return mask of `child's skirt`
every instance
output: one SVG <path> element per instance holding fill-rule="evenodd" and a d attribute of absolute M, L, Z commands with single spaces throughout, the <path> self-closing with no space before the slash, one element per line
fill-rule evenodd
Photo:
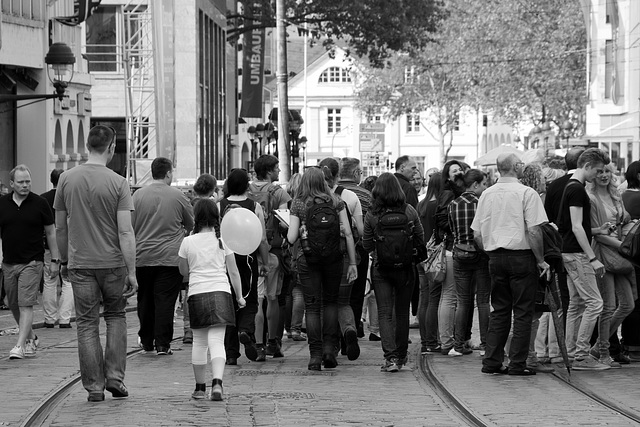
<path fill-rule="evenodd" d="M 210 292 L 191 295 L 188 298 L 190 325 L 191 329 L 207 328 L 213 326 L 218 326 L 235 325 L 235 312 L 231 293 L 220 291 Z"/>

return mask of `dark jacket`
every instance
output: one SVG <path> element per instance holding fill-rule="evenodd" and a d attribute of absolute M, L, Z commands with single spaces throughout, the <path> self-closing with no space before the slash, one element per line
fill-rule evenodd
<path fill-rule="evenodd" d="M 407 204 L 411 205 L 415 209 L 417 209 L 418 200 L 417 193 L 415 189 L 408 179 L 403 175 L 398 173 L 394 173 L 394 175 L 398 180 L 405 195 L 406 200 L 405 200 Z"/>
<path fill-rule="evenodd" d="M 464 190 L 457 187 L 450 181 L 446 181 L 443 190 L 436 200 L 435 223 L 434 231 L 435 232 L 437 244 L 446 238 L 447 242 L 447 250 L 451 250 L 453 243 L 453 237 L 450 229 L 448 215 L 448 208 L 450 203 L 464 192 Z"/>

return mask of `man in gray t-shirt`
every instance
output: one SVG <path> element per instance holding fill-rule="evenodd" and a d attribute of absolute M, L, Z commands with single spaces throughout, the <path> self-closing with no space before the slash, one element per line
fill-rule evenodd
<path fill-rule="evenodd" d="M 158 355 L 169 355 L 173 353 L 170 347 L 173 335 L 174 307 L 183 282 L 183 278 L 178 268 L 178 251 L 184 238 L 193 228 L 193 209 L 187 197 L 178 189 L 170 186 L 173 178 L 173 167 L 170 159 L 159 157 L 153 160 L 151 167 L 153 182 L 135 192 L 133 196 L 134 210 L 132 220 L 136 238 L 136 269 L 139 286 L 138 299 L 138 317 L 140 321 L 139 337 L 142 347 L 147 351 L 151 351 L 155 348 Z"/>
<path fill-rule="evenodd" d="M 93 402 L 103 401 L 105 388 L 116 398 L 128 397 L 128 391 L 123 382 L 125 373 L 127 344 L 127 331 L 125 307 L 127 298 L 136 293 L 138 287 L 135 268 L 135 240 L 131 223 L 132 200 L 129 186 L 125 179 L 106 167 L 115 152 L 116 138 L 115 129 L 99 125 L 92 128 L 87 139 L 89 158 L 87 163 L 75 167 L 61 175 L 54 202 L 56 221 L 57 240 L 61 259 L 61 274 L 68 274 L 73 289 L 77 320 L 78 350 L 83 387 L 89 392 L 88 401 Z M 99 322 L 101 300 L 107 329 L 106 351 L 103 352 L 99 334 Z"/>

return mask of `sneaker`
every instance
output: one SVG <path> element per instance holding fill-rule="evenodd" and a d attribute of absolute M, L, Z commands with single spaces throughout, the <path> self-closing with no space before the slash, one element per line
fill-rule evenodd
<path fill-rule="evenodd" d="M 307 341 L 307 337 L 306 334 L 303 333 L 298 331 L 293 331 L 292 334 L 292 340 L 295 341 Z"/>
<path fill-rule="evenodd" d="M 451 350 L 454 347 L 446 347 L 448 348 L 441 347 L 440 352 L 443 355 L 448 355 Z"/>
<path fill-rule="evenodd" d="M 575 359 L 572 365 L 573 369 L 578 371 L 582 370 L 587 371 L 594 371 L 607 370 L 611 368 L 611 366 L 600 363 L 598 360 L 589 355 L 583 358 L 575 358 Z"/>
<path fill-rule="evenodd" d="M 239 336 L 239 342 L 243 344 L 245 351 L 245 355 L 248 359 L 252 361 L 256 361 L 258 354 L 257 349 L 250 336 L 248 333 L 243 331 L 239 333 L 238 338 Z"/>
<path fill-rule="evenodd" d="M 596 346 L 598 345 L 594 345 L 590 350 L 590 355 L 597 359 L 601 358 L 600 357 L 600 352 L 598 347 Z"/>
<path fill-rule="evenodd" d="M 34 346 L 36 351 L 39 346 L 39 339 L 37 335 L 34 335 L 34 339 L 30 340 Z"/>
<path fill-rule="evenodd" d="M 20 346 L 16 345 L 10 352 L 10 359 L 23 359 L 25 356 L 23 348 Z"/>
<path fill-rule="evenodd" d="M 368 339 L 370 341 L 381 341 L 381 339 L 379 335 L 372 333 L 370 333 Z"/>
<path fill-rule="evenodd" d="M 199 400 L 205 399 L 206 397 L 206 391 L 203 389 L 199 389 L 198 386 L 200 385 L 197 385 L 196 388 L 192 394 L 192 399 Z M 206 389 L 206 384 L 205 387 Z"/>
<path fill-rule="evenodd" d="M 183 343 L 186 344 L 192 344 L 193 342 L 193 333 L 191 329 L 184 331 L 183 339 Z"/>
<path fill-rule="evenodd" d="M 553 367 L 545 365 L 538 360 L 537 361 L 533 361 L 531 362 L 527 361 L 526 365 L 528 369 L 532 370 L 539 373 L 552 373 L 556 370 Z"/>
<path fill-rule="evenodd" d="M 28 357 L 32 357 L 36 356 L 36 346 L 33 340 L 27 340 L 24 347 L 24 356 Z"/>
<path fill-rule="evenodd" d="M 564 358 L 561 356 L 555 356 L 549 358 L 549 363 L 553 364 L 560 363 L 564 363 Z"/>
<path fill-rule="evenodd" d="M 423 347 L 421 351 L 421 354 L 436 353 L 441 353 L 441 346 L 431 347 L 425 346 L 427 347 Z"/>
<path fill-rule="evenodd" d="M 157 355 L 161 356 L 162 355 L 171 355 L 173 354 L 173 350 L 171 348 L 167 347 L 158 347 L 157 350 Z"/>
<path fill-rule="evenodd" d="M 266 353 L 265 346 L 262 344 L 258 344 L 256 345 L 257 355 L 255 361 L 259 362 L 263 362 L 266 361 Z"/>
<path fill-rule="evenodd" d="M 618 354 L 612 356 L 613 360 L 621 364 L 630 364 L 631 361 L 628 356 L 622 353 L 618 353 Z"/>
<path fill-rule="evenodd" d="M 358 342 L 357 334 L 356 330 L 350 329 L 345 333 L 346 351 L 347 356 L 350 361 L 358 359 L 360 352 L 360 348 Z"/>
<path fill-rule="evenodd" d="M 459 356 L 471 354 L 473 353 L 473 350 L 469 347 L 464 346 L 460 349 L 451 348 L 451 349 L 448 353 L 449 356 Z"/>
<path fill-rule="evenodd" d="M 408 356 L 404 356 L 406 357 L 400 358 L 398 360 L 397 365 L 399 370 L 403 368 L 402 367 L 407 365 L 408 361 Z"/>
<path fill-rule="evenodd" d="M 210 398 L 212 401 L 222 401 L 223 399 L 223 389 L 222 380 L 218 379 L 213 379 L 212 384 L 212 386 Z"/>
<path fill-rule="evenodd" d="M 393 359 L 386 360 L 384 365 L 381 368 L 381 372 L 398 372 L 400 368 L 398 367 L 397 363 L 397 359 L 393 358 Z"/>
<path fill-rule="evenodd" d="M 613 360 L 614 359 L 610 356 L 603 356 L 598 360 L 600 364 L 606 365 L 613 369 L 619 369 L 621 368 L 621 364 Z"/>
<path fill-rule="evenodd" d="M 267 344 L 266 351 L 266 355 L 269 355 L 275 358 L 285 357 L 284 356 L 281 349 L 281 345 L 278 339 L 276 338 L 274 339 L 269 339 Z"/>

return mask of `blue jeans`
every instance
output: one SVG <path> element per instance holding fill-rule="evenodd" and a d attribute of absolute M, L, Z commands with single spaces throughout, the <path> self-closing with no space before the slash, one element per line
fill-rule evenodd
<path fill-rule="evenodd" d="M 356 324 L 354 316 L 354 313 L 350 304 L 353 282 L 348 282 L 346 278 L 349 264 L 349 260 L 346 255 L 343 260 L 343 267 L 338 300 L 338 317 L 340 330 L 343 336 L 349 330 L 356 330 Z"/>
<path fill-rule="evenodd" d="M 374 266 L 372 270 L 372 282 L 378 307 L 378 319 L 383 352 L 386 360 L 390 360 L 394 358 L 403 358 L 407 355 L 409 332 L 409 310 L 415 279 L 413 266 L 399 270 L 381 271 Z"/>
<path fill-rule="evenodd" d="M 333 354 L 338 344 L 338 300 L 342 270 L 342 257 L 333 263 L 319 264 L 308 264 L 305 257 L 301 256 L 298 261 L 298 271 L 305 303 L 306 317 L 306 326 L 308 342 L 311 357 L 320 357 L 324 354 Z"/>
<path fill-rule="evenodd" d="M 486 351 L 483 366 L 489 369 L 499 369 L 502 365 L 504 358 L 504 350 L 511 327 L 511 313 L 514 317 L 512 342 L 509 349 L 510 369 L 516 371 L 521 371 L 526 368 L 526 361 L 528 354 L 538 278 L 535 257 L 530 250 L 513 251 L 500 249 L 489 253 L 489 270 L 491 277 L 491 304 L 494 309 L 491 313 L 487 334 Z"/>
<path fill-rule="evenodd" d="M 455 318 L 457 298 L 456 293 L 455 280 L 453 270 L 453 259 L 448 251 L 446 258 L 446 276 L 441 289 L 441 296 L 438 308 L 438 328 L 442 349 L 449 349 L 453 347 L 454 343 L 454 336 Z"/>
<path fill-rule="evenodd" d="M 618 329 L 624 320 L 634 310 L 634 301 L 631 280 L 635 279 L 635 275 L 631 274 L 627 275 L 615 274 L 606 272 L 604 276 L 599 282 L 599 289 L 603 302 L 603 308 L 598 323 L 598 345 L 601 356 L 609 354 L 610 342 L 610 338 L 613 334 L 617 334 Z M 615 349 L 616 353 L 620 353 L 618 349 Z"/>
<path fill-rule="evenodd" d="M 423 348 L 427 347 L 427 309 L 429 305 L 429 282 L 422 264 L 417 267 L 419 282 L 419 290 L 418 317 L 419 332 L 420 332 L 421 347 Z"/>
<path fill-rule="evenodd" d="M 468 338 L 467 333 L 470 324 L 473 318 L 473 300 L 475 295 L 477 301 L 481 347 L 486 347 L 486 334 L 488 327 L 490 308 L 489 304 L 491 288 L 491 279 L 489 273 L 488 259 L 484 256 L 480 256 L 476 262 L 464 262 L 454 259 L 453 263 L 454 267 L 454 275 L 456 286 L 457 305 L 455 315 L 455 342 L 454 346 L 459 352 Z"/>
<path fill-rule="evenodd" d="M 563 253 L 563 259 L 568 278 L 567 282 L 570 296 L 570 303 L 567 311 L 566 330 L 566 345 L 569 356 L 581 358 L 587 356 L 590 350 L 590 339 L 603 306 L 602 298 L 599 291 L 595 272 L 589 261 L 589 257 L 584 253 Z"/>
<path fill-rule="evenodd" d="M 126 267 L 107 269 L 69 269 L 69 278 L 72 283 L 76 313 L 79 358 L 82 382 L 85 389 L 91 393 L 104 391 L 106 380 L 123 381 L 126 367 L 127 335 L 127 326 L 125 309 L 126 299 L 122 297 L 126 274 Z M 100 317 L 100 305 L 101 299 L 103 304 L 103 315 L 107 326 L 106 349 L 104 353 L 101 345 L 99 333 Z"/>

